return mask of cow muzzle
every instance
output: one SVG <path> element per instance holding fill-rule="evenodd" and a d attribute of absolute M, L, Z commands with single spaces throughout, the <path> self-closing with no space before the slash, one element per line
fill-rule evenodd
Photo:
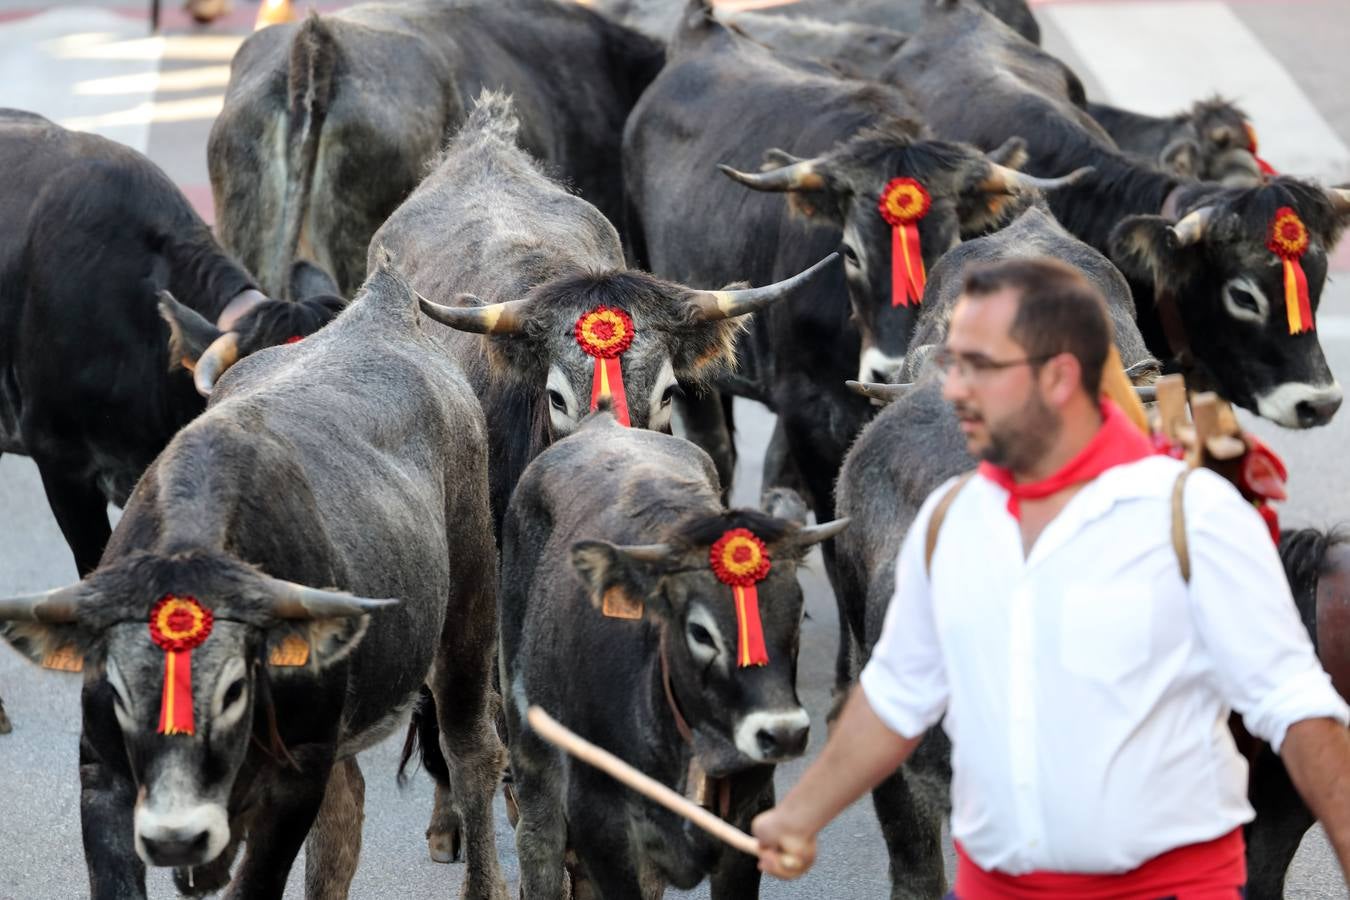
<path fill-rule="evenodd" d="M 800 756 L 806 749 L 810 726 L 809 717 L 804 709 L 798 708 L 776 711 L 756 711 L 742 718 L 735 731 L 735 745 L 744 756 L 758 763 L 774 763 Z"/>
<path fill-rule="evenodd" d="M 204 865 L 219 856 L 228 843 L 230 832 L 227 812 L 223 806 L 211 802 L 196 805 L 176 807 L 168 811 L 159 812 L 146 805 L 138 806 L 134 819 L 135 845 L 137 853 L 147 865 L 162 867 L 175 867 Z"/>
<path fill-rule="evenodd" d="M 1256 412 L 1261 416 L 1285 427 L 1303 429 L 1327 424 L 1338 410 L 1343 400 L 1343 391 L 1339 383 L 1334 380 L 1329 384 L 1285 383 L 1255 397 Z"/>

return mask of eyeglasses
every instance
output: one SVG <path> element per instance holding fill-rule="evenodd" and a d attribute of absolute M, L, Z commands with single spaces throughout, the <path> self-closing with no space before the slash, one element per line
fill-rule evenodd
<path fill-rule="evenodd" d="M 991 373 L 1022 365 L 1039 365 L 1060 354 L 1054 353 L 1003 361 L 992 359 L 980 353 L 969 354 L 959 353 L 944 345 L 934 352 L 932 360 L 944 380 L 954 367 L 963 381 L 976 381 L 988 377 Z"/>

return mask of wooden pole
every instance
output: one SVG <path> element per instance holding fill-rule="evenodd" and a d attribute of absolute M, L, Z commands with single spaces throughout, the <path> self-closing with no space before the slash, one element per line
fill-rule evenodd
<path fill-rule="evenodd" d="M 582 738 L 563 726 L 537 706 L 531 706 L 526 714 L 529 724 L 540 736 L 581 760 L 607 773 L 619 781 L 675 813 L 686 818 L 718 839 L 751 856 L 759 856 L 759 841 L 603 749 Z"/>

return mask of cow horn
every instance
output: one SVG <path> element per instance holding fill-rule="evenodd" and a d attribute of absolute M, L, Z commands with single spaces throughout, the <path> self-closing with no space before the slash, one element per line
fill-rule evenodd
<path fill-rule="evenodd" d="M 36 594 L 0 599 L 0 621 L 25 621 L 55 624 L 69 624 L 77 621 L 79 604 L 83 586 L 82 582 Z"/>
<path fill-rule="evenodd" d="M 1194 210 L 1168 229 L 1176 236 L 1178 246 L 1188 246 L 1199 242 L 1203 237 L 1214 214 L 1213 206 L 1207 206 Z"/>
<path fill-rule="evenodd" d="M 883 404 L 887 404 L 897 401 L 907 394 L 914 386 L 913 382 L 896 384 L 892 383 L 884 383 L 862 382 L 849 380 L 845 382 L 847 388 L 860 395 Z"/>
<path fill-rule="evenodd" d="M 835 536 L 841 532 L 848 526 L 850 519 L 845 517 L 821 524 L 801 528 L 796 535 L 797 544 L 804 546 L 811 545 L 825 541 Z"/>
<path fill-rule="evenodd" d="M 272 600 L 271 612 L 279 618 L 290 620 L 305 620 L 352 617 L 364 615 L 400 603 L 398 599 L 372 599 L 357 597 L 347 593 L 319 589 L 275 578 L 268 578 Z"/>
<path fill-rule="evenodd" d="M 238 332 L 230 331 L 223 334 L 210 344 L 197 361 L 193 370 L 193 379 L 198 392 L 206 398 L 211 394 L 217 381 L 225 371 L 237 362 L 239 355 Z"/>
<path fill-rule="evenodd" d="M 1046 178 L 1030 175 L 997 163 L 991 162 L 991 172 L 980 185 L 984 192 L 1010 194 L 1033 188 L 1043 191 L 1048 191 L 1075 184 L 1093 172 L 1094 168 L 1090 166 L 1081 167 L 1066 175 L 1053 178 Z"/>
<path fill-rule="evenodd" d="M 1327 188 L 1327 193 L 1331 201 L 1336 212 L 1341 215 L 1345 215 L 1350 214 L 1350 188 L 1334 188 Z"/>
<path fill-rule="evenodd" d="M 696 309 L 695 318 L 701 321 L 713 321 L 740 316 L 757 311 L 788 295 L 794 290 L 813 278 L 826 266 L 839 257 L 838 252 L 833 252 L 802 272 L 776 283 L 756 288 L 715 291 L 694 291 L 691 300 Z"/>
<path fill-rule="evenodd" d="M 825 186 L 824 177 L 816 170 L 816 160 L 804 160 L 800 162 L 759 173 L 747 173 L 719 163 L 718 169 L 729 177 L 755 190 L 771 192 L 804 191 L 822 190 Z"/>
<path fill-rule="evenodd" d="M 482 334 L 516 334 L 523 330 L 524 313 L 527 301 L 518 300 L 486 305 L 460 306 L 447 306 L 436 303 L 415 292 L 421 312 L 434 320 L 457 330 Z M 461 294 L 456 298 L 461 301 L 478 301 L 472 294 Z"/>

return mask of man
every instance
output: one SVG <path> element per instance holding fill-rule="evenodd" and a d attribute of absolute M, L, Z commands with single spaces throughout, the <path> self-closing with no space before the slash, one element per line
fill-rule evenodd
<path fill-rule="evenodd" d="M 820 758 L 778 806 L 754 820 L 764 872 L 797 878 L 813 863 L 816 834 L 833 817 L 901 765 L 940 717 L 952 743 L 952 832 L 959 856 L 954 897 L 964 900 L 1031 897 L 1114 900 L 1238 898 L 1245 879 L 1241 826 L 1254 816 L 1246 798 L 1246 767 L 1225 727 L 1231 707 L 1242 714 L 1248 729 L 1280 752 L 1295 785 L 1325 827 L 1344 870 L 1350 871 L 1350 713 L 1320 667 L 1298 616 L 1267 528 L 1236 490 L 1214 473 L 1198 469 L 1184 483 L 1184 509 L 1191 575 L 1184 581 L 1171 535 L 1171 493 L 1184 464 L 1152 453 L 1147 439 L 1098 391 L 1112 336 L 1104 302 L 1077 270 L 1049 260 L 1010 260 L 970 272 L 952 315 L 947 345 L 936 358 L 969 448 L 981 467 L 949 500 L 931 561 L 924 558 L 930 520 L 952 481 L 929 496 L 908 533 L 899 557 L 896 586 L 881 637 Z"/>

